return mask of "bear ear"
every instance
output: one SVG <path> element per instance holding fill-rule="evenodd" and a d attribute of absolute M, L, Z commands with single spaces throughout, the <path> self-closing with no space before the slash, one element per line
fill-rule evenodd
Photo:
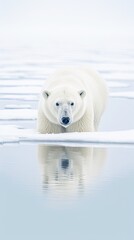
<path fill-rule="evenodd" d="M 46 90 L 43 90 L 42 92 L 42 96 L 46 99 L 50 96 L 50 92 Z"/>
<path fill-rule="evenodd" d="M 85 90 L 81 90 L 80 89 L 79 94 L 83 99 L 86 95 L 86 94 Z"/>

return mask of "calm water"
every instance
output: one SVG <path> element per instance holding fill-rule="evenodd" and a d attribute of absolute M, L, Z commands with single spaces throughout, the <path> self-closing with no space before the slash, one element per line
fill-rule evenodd
<path fill-rule="evenodd" d="M 65 239 L 120 240 L 129 240 L 134 239 L 134 232 L 133 228 L 134 216 L 134 209 L 133 205 L 134 199 L 134 147 L 130 146 L 96 147 L 90 146 L 86 148 L 81 147 L 60 147 L 56 146 L 30 145 L 13 144 L 0 146 L 0 218 L 0 239 L 4 240 L 39 239 Z M 11 82 L 5 82 L 5 86 L 1 87 L 4 92 L 0 94 L 1 98 L 1 109 L 4 109 L 6 105 L 30 105 L 31 109 L 37 108 L 37 101 L 16 100 L 2 99 L 2 96 L 6 96 L 8 87 L 14 91 L 12 85 L 15 78 L 20 84 L 25 80 L 30 81 L 35 79 L 37 84 L 39 79 L 45 79 L 52 70 L 67 64 L 90 64 L 97 67 L 102 74 L 108 73 L 109 78 L 113 73 L 124 74 L 124 65 L 128 74 L 133 74 L 134 60 L 134 52 L 130 52 L 126 50 L 118 52 L 105 52 L 101 51 L 84 49 L 80 51 L 66 52 L 66 55 L 61 52 L 59 54 L 39 49 L 25 49 L 1 49 L 0 62 L 0 85 L 7 79 Z M 132 111 L 134 108 L 134 100 L 125 98 L 110 98 L 107 108 L 100 125 L 100 130 L 125 130 L 134 128 L 134 115 Z M 32 120 L 28 121 L 9 121 L 7 117 L 7 121 L 1 121 L 1 124 L 13 124 L 29 128 L 35 128 L 36 121 Z M 125 88 L 112 88 L 109 92 L 134 90 L 134 81 L 126 79 L 124 80 L 120 79 L 120 83 L 126 83 L 130 85 Z M 15 91 L 9 95 L 16 96 Z M 117 82 L 116 77 L 111 80 Z"/>

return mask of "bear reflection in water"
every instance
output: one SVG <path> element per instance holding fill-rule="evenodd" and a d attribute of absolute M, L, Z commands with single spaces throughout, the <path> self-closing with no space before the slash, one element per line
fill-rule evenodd
<path fill-rule="evenodd" d="M 97 148 L 72 147 L 52 146 L 38 145 L 38 158 L 41 166 L 42 176 L 43 188 L 58 194 L 65 195 L 69 195 L 80 191 L 84 189 L 89 186 L 91 187 L 94 182 L 99 174 L 101 169 L 104 164 L 106 156 L 106 152 L 105 149 Z"/>

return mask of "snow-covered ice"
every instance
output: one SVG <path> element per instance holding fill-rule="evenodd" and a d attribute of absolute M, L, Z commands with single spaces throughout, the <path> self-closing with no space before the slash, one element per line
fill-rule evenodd
<path fill-rule="evenodd" d="M 41 92 L 41 87 L 34 86 L 30 85 L 32 86 L 22 87 L 24 86 L 18 87 L 19 86 L 13 87 L 7 87 L 9 86 L 5 87 L 1 87 L 0 90 L 0 94 L 25 94 L 23 93 L 30 95 L 39 94 L 40 90 Z"/>
<path fill-rule="evenodd" d="M 110 132 L 112 131 L 106 132 L 94 132 L 86 133 L 88 132 L 82 133 L 72 133 L 52 134 L 40 134 L 34 129 L 22 129 L 17 126 L 11 125 L 1 125 L 0 128 L 0 143 L 3 144 L 11 142 L 9 143 L 15 143 L 13 142 L 20 143 L 41 143 L 51 145 L 75 146 L 87 146 L 91 144 L 134 144 L 134 129 L 125 131 L 116 131 Z"/>
<path fill-rule="evenodd" d="M 3 122 L 3 120 L 7 121 L 12 120 L 35 120 L 37 117 L 37 110 L 33 109 L 16 109 L 18 110 L 14 109 L 2 109 L 4 110 L 0 110 L 0 120 L 2 120 Z"/>
<path fill-rule="evenodd" d="M 29 87 L 34 86 L 42 86 L 44 84 L 44 80 L 29 80 L 26 78 L 27 79 L 19 80 L 7 80 L 3 79 L 5 80 L 0 80 L 0 87 L 17 87 L 24 86 L 22 87 L 27 86 L 31 86 Z"/>
<path fill-rule="evenodd" d="M 31 90 L 30 92 L 35 89 L 38 91 L 36 92 L 40 91 L 40 87 L 44 85 L 45 83 L 45 79 L 43 80 L 31 80 L 25 79 L 23 80 L 0 80 L 0 85 L 1 89 L 3 86 L 3 91 L 6 87 L 6 91 L 8 87 L 12 88 L 10 90 L 11 93 L 18 91 L 16 92 L 19 93 L 18 90 L 20 91 L 20 86 L 22 91 L 23 92 L 27 87 L 32 89 Z M 107 84 L 110 87 L 115 88 L 122 87 L 126 87 L 130 85 L 128 83 L 124 83 L 112 81 L 108 81 Z M 22 88 L 23 86 L 23 90 Z M 16 91 L 15 90 L 16 88 Z"/>
<path fill-rule="evenodd" d="M 27 101 L 25 102 L 32 101 L 38 101 L 39 97 L 38 99 L 38 96 L 34 95 L 25 95 L 24 93 L 21 95 L 17 95 L 19 94 L 14 95 L 6 94 L 0 94 L 0 100 L 10 100 L 23 101 Z"/>
<path fill-rule="evenodd" d="M 131 86 L 127 83 L 123 83 L 115 81 L 107 81 L 107 84 L 109 88 L 125 88 Z"/>
<path fill-rule="evenodd" d="M 18 104 L 20 105 L 14 105 L 16 104 L 12 105 L 11 104 L 9 105 L 5 105 L 5 107 L 3 108 L 8 109 L 31 109 L 32 108 L 31 105 L 25 105 L 27 104 L 23 105 Z"/>
<path fill-rule="evenodd" d="M 134 91 L 126 91 L 122 92 L 114 92 L 109 95 L 112 97 L 123 98 L 127 98 L 134 99 Z"/>
<path fill-rule="evenodd" d="M 134 81 L 134 73 L 129 72 L 125 73 L 112 72 L 108 73 L 102 73 L 102 77 L 103 75 L 104 79 L 109 80 L 115 80 L 120 81 L 118 80 L 122 81 L 120 80 L 129 81 Z"/>

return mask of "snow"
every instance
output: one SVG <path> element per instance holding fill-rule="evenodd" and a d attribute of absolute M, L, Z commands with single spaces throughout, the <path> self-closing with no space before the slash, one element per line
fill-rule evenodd
<path fill-rule="evenodd" d="M 122 92 L 114 92 L 109 95 L 112 97 L 123 98 L 127 98 L 134 99 L 134 91 L 126 91 Z"/>
<path fill-rule="evenodd" d="M 117 80 L 120 81 L 118 80 L 134 81 L 134 73 L 128 72 L 129 73 L 124 73 L 120 72 L 122 73 L 114 72 L 110 72 L 112 73 L 102 73 L 102 77 L 103 75 L 104 79 L 109 80 Z"/>
<path fill-rule="evenodd" d="M 113 88 L 123 88 L 131 86 L 127 83 L 123 83 L 115 81 L 111 81 L 107 82 L 108 87 Z"/>
<path fill-rule="evenodd" d="M 4 110 L 0 110 L 0 120 L 4 121 L 15 120 L 35 120 L 37 117 L 37 110 L 33 109 L 16 109 L 18 110 L 14 109 L 2 109 Z"/>
<path fill-rule="evenodd" d="M 11 104 L 9 105 L 5 105 L 5 107 L 3 108 L 8 109 L 31 109 L 31 106 L 29 105 L 22 105 L 18 104 L 20 105 L 14 105 L 16 104 L 12 105 Z"/>
<path fill-rule="evenodd" d="M 21 101 L 22 101 L 22 100 L 27 102 L 30 101 L 38 101 L 39 97 L 38 99 L 38 96 L 32 95 L 24 95 L 26 94 L 18 95 L 19 94 L 13 95 L 7 94 L 3 94 L 1 95 L 0 93 L 0 100 L 14 100 L 19 101 L 17 100 Z"/>
<path fill-rule="evenodd" d="M 118 74 L 121 73 L 119 74 L 124 73 L 122 74 L 126 73 L 124 74 L 132 73 L 130 74 L 134 73 L 134 62 L 121 63 L 121 61 L 118 63 L 110 63 L 104 62 L 103 64 L 101 59 L 99 63 L 94 62 L 93 64 L 91 63 L 92 66 L 96 69 L 101 72 L 109 72 L 110 75 L 113 72 L 117 72 Z M 129 60 L 130 62 L 130 59 Z"/>
<path fill-rule="evenodd" d="M 28 82 L 28 79 L 18 80 L 5 80 L 5 78 L 3 82 L 3 80 L 0 80 L 0 87 L 11 87 L 24 86 L 22 87 L 27 86 L 31 86 L 29 87 L 34 86 L 42 86 L 44 84 L 44 80 L 29 80 Z"/>
<path fill-rule="evenodd" d="M 17 126 L 11 125 L 1 125 L 0 128 L 0 144 L 13 143 L 41 143 L 49 145 L 54 145 L 75 146 L 87 146 L 91 144 L 108 144 L 112 145 L 115 144 L 134 144 L 134 129 L 125 131 L 101 132 L 80 133 L 72 133 L 52 134 L 40 134 L 35 131 L 35 129 L 22 129 Z"/>
<path fill-rule="evenodd" d="M 0 90 L 0 94 L 25 94 L 23 93 L 30 95 L 30 94 L 34 95 L 35 94 L 39 94 L 41 90 L 41 87 L 30 86 L 24 87 L 20 86 L 22 87 L 1 87 Z"/>
<path fill-rule="evenodd" d="M 40 86 L 41 87 L 44 85 L 45 81 L 46 80 L 29 80 L 29 81 L 25 79 L 26 80 L 0 80 L 0 86 L 3 90 L 0 91 L 9 91 L 9 86 L 10 88 L 10 93 L 14 93 L 15 90 L 15 94 L 19 94 L 19 92 L 23 93 L 23 89 L 25 91 L 27 88 L 30 89 L 30 93 L 33 89 L 33 91 L 37 91 L 37 94 L 40 90 Z M 129 85 L 128 83 L 124 83 L 112 81 L 108 81 L 107 84 L 108 86 L 113 88 L 124 87 L 128 87 Z"/>

